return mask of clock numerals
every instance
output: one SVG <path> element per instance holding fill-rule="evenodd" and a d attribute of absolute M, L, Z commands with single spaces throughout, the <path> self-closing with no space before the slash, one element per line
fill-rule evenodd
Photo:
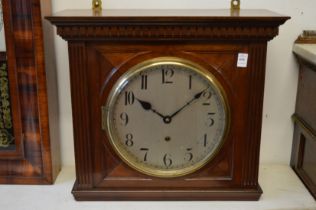
<path fill-rule="evenodd" d="M 202 95 L 203 99 L 205 99 L 205 103 L 204 101 L 203 106 L 209 106 L 212 104 L 208 101 L 211 99 L 212 95 L 213 94 L 209 91 L 205 91 Z"/>
<path fill-rule="evenodd" d="M 124 112 L 120 114 L 120 118 L 122 122 L 123 127 L 124 126 L 127 126 L 129 122 L 129 117 L 127 113 Z"/>
<path fill-rule="evenodd" d="M 203 144 L 205 148 L 207 145 L 207 134 L 204 134 L 203 140 Z"/>
<path fill-rule="evenodd" d="M 173 69 L 162 69 L 162 84 L 173 84 L 172 78 L 174 75 L 175 74 Z"/>
<path fill-rule="evenodd" d="M 126 91 L 125 94 L 125 106 L 132 105 L 134 104 L 135 100 L 135 96 L 133 92 L 131 91 Z"/>
<path fill-rule="evenodd" d="M 147 148 L 140 148 L 141 151 L 145 152 L 143 160 L 145 163 L 147 161 L 147 157 L 149 149 Z"/>
<path fill-rule="evenodd" d="M 215 122 L 214 117 L 215 113 L 208 113 L 207 122 L 206 123 L 208 127 L 212 127 L 213 126 Z"/>
<path fill-rule="evenodd" d="M 186 155 L 185 153 L 186 159 L 186 160 L 191 161 L 193 158 L 192 148 L 188 148 L 187 151 Z"/>
<path fill-rule="evenodd" d="M 131 134 L 127 134 L 126 137 L 125 145 L 129 147 L 132 147 L 134 144 L 133 139 L 133 135 Z"/>
<path fill-rule="evenodd" d="M 147 90 L 148 82 L 148 75 L 144 74 L 141 74 L 141 90 Z"/>
<path fill-rule="evenodd" d="M 169 154 L 165 154 L 165 157 L 164 155 L 163 160 L 164 164 L 167 168 L 171 166 L 173 162 L 172 163 L 171 155 Z"/>
<path fill-rule="evenodd" d="M 132 72 L 128 78 L 122 78 L 122 82 L 119 83 L 119 87 L 114 89 L 113 97 L 107 105 L 108 110 L 103 109 L 104 127 L 111 135 L 112 139 L 110 139 L 121 158 L 134 168 L 146 174 L 154 175 L 157 174 L 157 177 L 170 177 L 187 174 L 187 170 L 194 171 L 202 164 L 209 160 L 215 150 L 214 148 L 219 145 L 219 137 L 224 130 L 223 126 L 226 126 L 226 116 L 223 110 L 224 103 L 216 84 L 206 78 L 196 70 L 187 70 L 185 66 L 178 66 L 168 63 L 164 63 L 158 66 L 152 66 Z M 196 117 L 197 125 L 200 129 L 196 130 L 195 127 L 188 126 L 191 120 Z M 183 103 L 179 104 L 174 102 L 178 95 L 183 95 Z M 186 120 L 185 124 L 186 130 L 180 130 L 182 123 Z M 160 133 L 168 127 L 168 135 Z M 158 143 L 156 138 L 152 138 L 152 135 L 159 136 Z M 114 123 L 114 126 L 109 126 L 109 123 Z"/>

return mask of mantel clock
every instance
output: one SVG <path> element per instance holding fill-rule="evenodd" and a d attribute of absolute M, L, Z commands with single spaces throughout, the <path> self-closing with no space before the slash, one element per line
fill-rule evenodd
<path fill-rule="evenodd" d="M 77 200 L 258 200 L 262 192 L 258 182 L 258 172 L 264 83 L 267 42 L 278 34 L 278 27 L 289 18 L 264 10 L 242 10 L 236 15 L 231 14 L 231 10 L 108 10 L 97 16 L 90 11 L 82 10 L 63 11 L 47 19 L 57 26 L 57 33 L 69 42 L 69 51 L 77 179 L 73 189 L 73 194 Z"/>

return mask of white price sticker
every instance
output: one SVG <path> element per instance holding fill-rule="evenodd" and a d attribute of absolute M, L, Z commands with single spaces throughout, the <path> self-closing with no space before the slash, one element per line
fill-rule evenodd
<path fill-rule="evenodd" d="M 246 53 L 239 53 L 238 56 L 237 67 L 244 68 L 246 68 L 248 65 L 248 54 Z"/>

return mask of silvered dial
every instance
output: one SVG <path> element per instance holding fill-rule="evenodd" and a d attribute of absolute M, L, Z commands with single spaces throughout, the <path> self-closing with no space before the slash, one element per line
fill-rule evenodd
<path fill-rule="evenodd" d="M 106 108 L 107 132 L 111 143 L 120 157 L 129 165 L 135 169 L 149 175 L 161 177 L 173 177 L 185 175 L 194 172 L 203 166 L 214 157 L 224 140 L 229 118 L 224 94 L 220 85 L 211 74 L 196 64 L 178 58 L 159 58 L 142 63 L 134 67 L 121 77 L 114 87 L 109 97 Z"/>

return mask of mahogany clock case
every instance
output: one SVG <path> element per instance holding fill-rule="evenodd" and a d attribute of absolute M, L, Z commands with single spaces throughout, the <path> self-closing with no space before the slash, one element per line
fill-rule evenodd
<path fill-rule="evenodd" d="M 76 166 L 76 181 L 72 192 L 76 200 L 258 200 L 262 192 L 258 182 L 259 158 L 263 99 L 267 42 L 278 34 L 278 26 L 290 18 L 263 10 L 246 10 L 234 15 L 229 10 L 173 11 L 161 11 L 109 10 L 103 11 L 103 15 L 94 16 L 90 10 L 72 10 L 61 12 L 48 18 L 57 28 L 57 33 L 68 41 L 72 99 Z M 226 94 L 231 115 L 230 120 L 230 128 L 224 144 L 214 159 L 198 171 L 185 176 L 173 178 L 157 178 L 143 174 L 131 168 L 122 161 L 112 148 L 106 134 L 102 129 L 102 117 L 101 108 L 105 103 L 114 84 L 124 73 L 137 64 L 150 59 L 164 56 L 181 58 L 198 64 L 213 74 L 223 87 Z M 238 56 L 241 52 L 249 55 L 247 67 L 237 67 Z"/>
<path fill-rule="evenodd" d="M 10 97 L 1 97 L 1 104 L 6 104 L 6 111 L 0 113 L 7 113 L 7 109 L 11 111 L 12 129 L 8 130 L 1 130 L 1 133 L 10 131 L 13 141 L 12 145 L 0 148 L 0 184 L 52 184 L 60 170 L 58 115 L 58 108 L 56 74 L 54 62 L 54 51 L 52 27 L 48 24 L 42 23 L 42 16 L 50 14 L 51 8 L 51 1 L 47 0 L 2 0 L 4 26 L 6 45 L 6 53 L 0 57 L 5 59 L 6 67 L 6 78 L 1 78 L 6 82 L 1 84 L 2 90 L 6 90 Z"/>

